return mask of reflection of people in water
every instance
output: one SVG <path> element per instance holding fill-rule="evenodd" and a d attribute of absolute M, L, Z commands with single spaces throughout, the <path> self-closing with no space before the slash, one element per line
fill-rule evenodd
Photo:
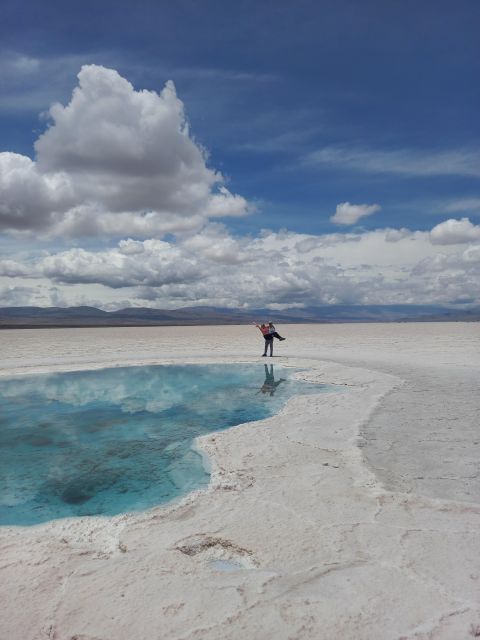
<path fill-rule="evenodd" d="M 271 396 L 273 396 L 277 388 L 285 379 L 281 378 L 276 382 L 274 378 L 273 365 L 270 365 L 270 371 L 266 364 L 264 365 L 265 371 L 265 380 L 263 384 L 258 393 L 268 394 Z"/>

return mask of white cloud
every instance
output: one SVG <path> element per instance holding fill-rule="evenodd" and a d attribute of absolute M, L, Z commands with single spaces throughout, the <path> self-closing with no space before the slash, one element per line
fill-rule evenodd
<path fill-rule="evenodd" d="M 480 279 L 480 242 L 469 245 L 432 245 L 429 232 L 387 229 L 358 233 L 340 233 L 315 236 L 290 232 L 266 232 L 255 238 L 231 236 L 222 224 L 209 224 L 197 234 L 188 234 L 169 242 L 156 239 L 120 241 L 116 247 L 95 251 L 76 248 L 34 258 L 28 263 L 13 256 L 0 265 L 4 283 L 27 287 L 37 282 L 48 304 L 53 290 L 69 304 L 90 304 L 112 309 L 130 305 L 172 308 L 193 305 L 241 306 L 281 308 L 302 305 L 345 303 L 356 304 L 447 303 L 467 298 L 480 304 L 478 285 Z"/>
<path fill-rule="evenodd" d="M 355 224 L 362 218 L 373 214 L 381 210 L 381 208 L 378 204 L 366 205 L 368 204 L 353 205 L 348 202 L 344 202 L 337 205 L 335 214 L 329 218 L 331 221 L 337 224 L 344 225 L 350 225 Z"/>
<path fill-rule="evenodd" d="M 31 269 L 26 265 L 14 260 L 8 259 L 0 260 L 0 276 L 5 276 L 9 277 L 14 278 L 21 276 L 27 276 L 31 274 Z"/>
<path fill-rule="evenodd" d="M 22 78 L 33 73 L 38 70 L 40 63 L 39 59 L 17 53 L 12 52 L 0 54 L 0 79 Z"/>
<path fill-rule="evenodd" d="M 455 300 L 473 300 L 480 304 L 478 288 L 480 277 L 480 228 L 467 219 L 447 220 L 427 233 L 403 229 L 381 229 L 360 233 L 336 233 L 317 236 L 283 231 L 275 233 L 266 230 L 255 238 L 234 236 L 215 220 L 221 217 L 246 215 L 250 208 L 244 198 L 229 191 L 221 174 L 208 167 L 206 155 L 190 134 L 183 106 L 170 82 L 161 93 L 137 91 L 114 71 L 94 65 L 83 67 L 69 104 L 52 106 L 50 126 L 36 143 L 36 160 L 11 152 L 0 153 L 0 228 L 18 233 L 67 237 L 106 236 L 120 240 L 108 249 L 75 248 L 51 251 L 47 254 L 9 251 L 0 262 L 0 304 L 70 305 L 89 304 L 109 309 L 127 306 L 177 307 L 198 304 L 281 308 L 323 303 L 446 303 Z M 474 174 L 474 153 L 433 155 L 408 152 L 383 154 L 329 149 L 314 162 L 330 162 L 364 170 L 419 175 Z M 381 209 L 378 204 L 339 203 L 331 221 L 350 226 Z M 174 240 L 159 239 L 170 233 L 177 235 Z"/>
<path fill-rule="evenodd" d="M 129 243 L 134 241 L 124 241 L 115 249 L 94 253 L 81 249 L 74 249 L 42 259 L 39 266 L 43 275 L 57 282 L 74 284 L 83 283 L 97 283 L 112 288 L 139 286 L 160 287 L 166 284 L 177 283 L 188 283 L 201 277 L 196 261 L 181 254 L 176 246 L 162 241 L 153 239 L 143 242 L 142 260 L 138 259 L 138 244 L 135 248 L 137 252 L 129 252 Z"/>
<path fill-rule="evenodd" d="M 313 166 L 333 166 L 361 172 L 384 174 L 394 174 L 410 176 L 443 176 L 450 175 L 471 176 L 480 177 L 480 151 L 468 149 L 432 152 L 412 149 L 404 149 L 388 151 L 382 151 L 358 148 L 349 149 L 342 147 L 326 147 L 308 154 L 304 159 L 304 163 Z"/>
<path fill-rule="evenodd" d="M 397 242 L 411 236 L 413 234 L 409 229 L 403 228 L 399 229 L 387 229 L 385 236 L 385 240 L 392 243 Z"/>
<path fill-rule="evenodd" d="M 79 82 L 68 105 L 54 104 L 50 110 L 51 124 L 35 144 L 37 158 L 35 162 L 24 156 L 8 153 L 0 153 L 0 229 L 21 231 L 40 229 L 51 235 L 75 236 L 104 235 L 145 237 L 199 228 L 210 218 L 245 215 L 249 211 L 245 199 L 226 190 L 222 175 L 207 166 L 205 153 L 190 136 L 182 102 L 177 98 L 173 82 L 168 82 L 160 94 L 150 91 L 137 91 L 114 70 L 95 65 L 83 66 L 78 76 Z"/>
<path fill-rule="evenodd" d="M 480 243 L 469 247 L 463 252 L 462 257 L 465 263 L 480 263 Z"/>
<path fill-rule="evenodd" d="M 473 225 L 468 218 L 462 218 L 461 220 L 451 219 L 445 221 L 436 226 L 431 230 L 430 235 L 431 243 L 439 245 L 459 244 L 472 242 L 480 240 L 480 225 Z"/>
<path fill-rule="evenodd" d="M 15 153 L 4 152 L 0 154 L 0 228 L 23 230 L 32 230 L 41 229 L 51 224 L 56 213 L 64 210 L 74 203 L 74 199 L 69 178 L 62 172 L 46 175 L 42 175 L 38 170 L 36 163 L 29 158 Z"/>
<path fill-rule="evenodd" d="M 480 213 L 480 198 L 467 198 L 459 200 L 450 203 L 444 207 L 443 211 L 447 213 L 467 212 L 474 213 Z"/>
<path fill-rule="evenodd" d="M 14 285 L 0 286 L 0 305 L 3 307 L 28 306 L 66 306 L 64 296 L 57 287 L 47 283 L 45 284 L 25 285 Z"/>

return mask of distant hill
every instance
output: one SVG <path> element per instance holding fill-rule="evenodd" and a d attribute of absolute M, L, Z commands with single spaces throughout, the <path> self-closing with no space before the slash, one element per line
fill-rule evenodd
<path fill-rule="evenodd" d="M 480 321 L 480 307 L 464 310 L 431 305 L 325 305 L 279 311 L 264 309 L 253 309 L 249 310 L 208 307 L 188 307 L 171 310 L 144 308 L 128 308 L 110 312 L 87 306 L 63 308 L 59 307 L 8 307 L 0 308 L 0 329 L 25 328 L 136 326 L 198 325 L 244 324 L 254 321 L 264 321 L 271 320 L 278 323 L 342 323 L 365 322 Z"/>

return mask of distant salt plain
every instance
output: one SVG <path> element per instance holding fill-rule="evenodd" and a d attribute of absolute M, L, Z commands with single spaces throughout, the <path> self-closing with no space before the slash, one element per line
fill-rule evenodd
<path fill-rule="evenodd" d="M 305 379 L 342 386 L 346 392 L 293 398 L 277 416 L 206 436 L 197 442 L 213 468 L 208 489 L 192 493 L 178 503 L 140 513 L 109 518 L 66 519 L 33 527 L 4 527 L 0 528 L 2 617 L 0 635 L 11 640 L 46 638 L 93 640 L 171 638 L 224 639 L 265 638 L 446 639 L 475 637 L 480 631 L 480 557 L 477 550 L 480 531 L 479 429 L 480 327 L 478 323 L 290 325 L 280 327 L 288 341 L 277 344 L 273 363 L 302 368 Z M 253 326 L 227 326 L 0 331 L 1 375 L 96 368 L 115 365 L 193 362 L 261 362 L 262 338 Z"/>

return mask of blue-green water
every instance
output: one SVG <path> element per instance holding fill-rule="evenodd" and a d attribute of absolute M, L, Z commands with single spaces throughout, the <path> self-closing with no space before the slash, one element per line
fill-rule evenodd
<path fill-rule="evenodd" d="M 111 515 L 148 508 L 166 502 L 208 483 L 209 477 L 200 455 L 192 447 L 192 440 L 199 435 L 267 417 L 277 412 L 291 395 L 318 393 L 326 386 L 292 380 L 293 370 L 264 365 L 184 365 L 117 368 L 11 378 L 0 381 L 0 525 L 29 525 L 64 517 L 92 515 Z"/>

